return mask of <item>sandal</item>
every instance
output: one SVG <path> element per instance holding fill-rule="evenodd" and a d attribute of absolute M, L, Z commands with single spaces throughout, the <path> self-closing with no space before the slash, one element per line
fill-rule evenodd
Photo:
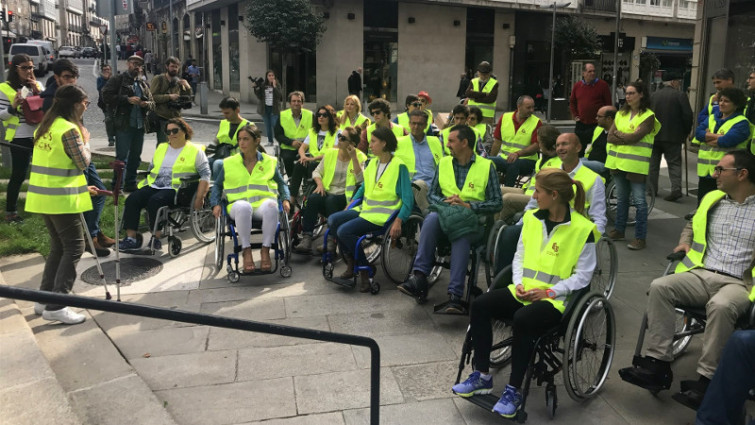
<path fill-rule="evenodd" d="M 263 247 L 261 250 L 261 257 L 260 270 L 263 272 L 270 272 L 272 269 L 272 263 L 269 252 L 269 247 Z"/>
<path fill-rule="evenodd" d="M 243 273 L 251 273 L 256 270 L 255 265 L 251 251 L 251 248 L 246 248 L 242 251 L 243 263 Z"/>

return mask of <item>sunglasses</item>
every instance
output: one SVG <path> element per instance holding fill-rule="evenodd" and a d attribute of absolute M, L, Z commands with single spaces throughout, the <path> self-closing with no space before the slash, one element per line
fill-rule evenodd
<path fill-rule="evenodd" d="M 421 102 L 413 102 L 411 105 L 415 107 L 419 107 L 423 106 L 423 103 Z"/>
<path fill-rule="evenodd" d="M 166 133 L 169 135 L 174 135 L 179 133 L 180 129 L 181 128 L 169 128 L 171 129 L 166 129 Z"/>
<path fill-rule="evenodd" d="M 17 68 L 19 68 L 25 71 L 33 70 L 34 68 L 34 66 L 27 65 L 25 66 L 17 65 Z"/>
<path fill-rule="evenodd" d="M 317 113 L 316 116 L 317 118 L 324 117 L 329 118 L 330 116 L 330 114 L 328 113 Z"/>
<path fill-rule="evenodd" d="M 374 111 L 370 111 L 370 113 L 373 117 L 374 116 L 378 115 L 382 113 L 382 111 L 376 110 Z"/>

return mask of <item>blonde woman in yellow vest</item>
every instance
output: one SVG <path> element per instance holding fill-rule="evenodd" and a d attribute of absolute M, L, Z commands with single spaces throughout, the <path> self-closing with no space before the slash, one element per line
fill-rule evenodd
<path fill-rule="evenodd" d="M 646 248 L 648 206 L 646 199 L 646 182 L 650 164 L 654 139 L 661 126 L 650 107 L 650 98 L 646 86 L 640 82 L 628 83 L 625 90 L 626 103 L 616 115 L 613 125 L 607 135 L 607 153 L 606 168 L 610 169 L 617 190 L 617 207 L 615 227 L 608 235 L 614 240 L 623 240 L 631 196 L 636 210 L 635 238 L 626 246 L 633 251 Z"/>
<path fill-rule="evenodd" d="M 33 140 L 34 149 L 26 203 L 26 211 L 41 214 L 50 236 L 50 251 L 45 263 L 40 290 L 65 294 L 71 292 L 76 276 L 76 266 L 84 250 L 85 244 L 82 229 L 81 213 L 93 209 L 86 178 L 83 173 L 91 161 L 88 144 L 89 134 L 82 124 L 82 117 L 89 103 L 86 93 L 78 86 L 64 85 L 56 91 L 53 104 L 40 124 Z M 53 320 L 68 324 L 76 324 L 84 321 L 86 316 L 76 313 L 62 305 L 47 305 L 35 304 L 34 312 L 49 320 Z"/>
<path fill-rule="evenodd" d="M 197 190 L 196 202 L 192 207 L 197 210 L 202 208 L 202 204 L 209 189 L 211 174 L 209 163 L 204 151 L 190 141 L 193 135 L 193 129 L 181 118 L 172 118 L 167 121 L 166 128 L 168 143 L 159 144 L 149 165 L 147 177 L 138 184 L 138 189 L 126 198 L 123 219 L 123 226 L 126 230 L 126 236 L 119 244 L 119 249 L 124 252 L 141 248 L 137 239 L 137 232 L 142 208 L 147 209 L 150 229 L 154 229 L 158 209 L 164 206 L 174 206 L 176 193 L 181 185 L 181 178 L 199 175 L 200 180 Z M 152 235 L 149 246 L 156 250 L 161 248 L 161 230 Z"/>
<path fill-rule="evenodd" d="M 596 263 L 595 243 L 600 237 L 595 225 L 582 215 L 585 195 L 580 182 L 572 180 L 562 169 L 544 169 L 538 174 L 534 197 L 538 203 L 538 209 L 528 211 L 524 217 L 524 225 L 514 258 L 512 281 L 508 288 L 490 291 L 475 299 L 471 305 L 470 328 L 472 335 L 475 371 L 465 381 L 451 388 L 458 396 L 467 397 L 477 394 L 489 394 L 493 388 L 492 376 L 489 372 L 489 358 L 492 342 L 492 319 L 513 321 L 513 336 L 511 374 L 509 382 L 493 411 L 507 418 L 514 418 L 522 402 L 521 388 L 536 339 L 549 329 L 559 324 L 570 294 L 589 285 Z M 572 197 L 575 207 L 570 208 Z"/>
<path fill-rule="evenodd" d="M 34 71 L 35 67 L 30 56 L 23 54 L 13 55 L 10 62 L 6 81 L 0 84 L 0 118 L 5 129 L 5 142 L 9 142 L 20 148 L 11 148 L 12 170 L 7 189 L 5 222 L 18 222 L 23 221 L 17 210 L 17 202 L 20 189 L 26 177 L 31 155 L 32 142 L 36 124 L 31 125 L 27 123 L 21 110 L 22 92 L 35 88 L 39 93 L 45 88 L 35 80 Z"/>
<path fill-rule="evenodd" d="M 708 116 L 708 120 L 697 127 L 695 137 L 700 144 L 698 153 L 697 172 L 699 178 L 698 187 L 698 204 L 706 194 L 716 189 L 716 180 L 712 173 L 714 168 L 726 152 L 737 149 L 745 149 L 751 138 L 750 123 L 742 113 L 746 104 L 746 95 L 739 89 L 731 87 L 722 89 L 718 96 L 718 111 Z"/>
<path fill-rule="evenodd" d="M 249 125 L 241 129 L 238 135 L 239 153 L 225 160 L 223 168 L 215 180 L 210 198 L 214 216 L 219 219 L 221 212 L 221 198 L 224 191 L 228 201 L 227 213 L 235 221 L 236 229 L 242 249 L 243 272 L 250 273 L 256 270 L 251 248 L 251 237 L 252 219 L 262 220 L 262 241 L 260 271 L 269 272 L 272 267 L 270 248 L 274 240 L 278 222 L 278 197 L 282 200 L 283 210 L 288 214 L 290 210 L 290 198 L 288 187 L 284 182 L 278 167 L 276 158 L 263 153 L 260 147 L 261 134 L 257 127 Z"/>
<path fill-rule="evenodd" d="M 755 157 L 743 149 L 729 152 L 716 164 L 714 172 L 718 189 L 707 193 L 692 220 L 683 229 L 674 252 L 682 252 L 686 254 L 673 273 L 652 280 L 648 293 L 647 314 L 648 321 L 644 356 L 633 362 L 633 366 L 620 369 L 619 374 L 626 382 L 656 391 L 671 388 L 673 375 L 670 364 L 674 359 L 674 342 L 676 315 L 675 307 L 681 305 L 706 310 L 707 319 L 701 352 L 696 369 L 700 379 L 681 382 L 682 393 L 677 394 L 684 400 L 702 400 L 718 366 L 724 346 L 734 330 L 737 319 L 746 313 L 755 299 L 752 270 L 755 264 Z"/>
<path fill-rule="evenodd" d="M 372 123 L 368 117 L 361 113 L 361 102 L 358 96 L 354 95 L 348 95 L 344 101 L 344 109 L 338 112 L 337 117 L 339 125 L 339 129 L 343 130 L 347 127 L 359 127 L 363 130 Z"/>
<path fill-rule="evenodd" d="M 381 230 L 393 214 L 398 212 L 389 230 L 391 237 L 396 238 L 401 234 L 401 223 L 410 216 L 414 204 L 410 177 L 406 166 L 394 153 L 398 144 L 396 138 L 389 128 L 381 127 L 376 129 L 372 135 L 370 147 L 375 156 L 368 164 L 363 173 L 364 183 L 354 195 L 354 199 L 361 199 L 361 205 L 357 208 L 350 209 L 333 214 L 328 218 L 329 234 L 337 234 L 337 240 L 345 257 L 346 270 L 339 278 L 352 280 L 355 262 L 354 253 L 358 249 L 358 266 L 369 266 L 362 248 L 357 246 L 357 240 L 365 234 Z M 367 270 L 359 271 L 360 281 L 360 292 L 370 292 L 369 274 Z"/>
<path fill-rule="evenodd" d="M 326 218 L 335 213 L 343 210 L 351 199 L 358 186 L 363 183 L 363 166 L 367 158 L 365 154 L 355 148 L 359 144 L 361 127 L 347 127 L 339 133 L 339 142 L 337 148 L 331 148 L 326 151 L 323 159 L 312 174 L 313 179 L 317 186 L 315 190 L 308 196 L 302 210 L 302 239 L 293 249 L 300 253 L 311 254 L 312 235 L 319 214 Z M 328 237 L 328 251 L 335 252 L 335 234 Z M 317 247 L 321 250 L 321 245 Z"/>

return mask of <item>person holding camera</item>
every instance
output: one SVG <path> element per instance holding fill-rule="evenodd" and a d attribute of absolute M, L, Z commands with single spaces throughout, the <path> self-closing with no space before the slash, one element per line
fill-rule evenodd
<path fill-rule="evenodd" d="M 272 147 L 274 140 L 274 129 L 280 114 L 280 107 L 283 101 L 283 96 L 273 70 L 268 70 L 265 79 L 260 78 L 255 80 L 250 76 L 249 78 L 252 82 L 252 86 L 258 99 L 257 111 L 263 118 L 265 125 L 266 135 L 268 139 L 267 144 Z"/>
<path fill-rule="evenodd" d="M 126 163 L 126 170 L 123 182 L 125 192 L 136 192 L 136 172 L 141 162 L 141 155 L 145 132 L 150 130 L 146 117 L 147 111 L 155 107 L 150 88 L 138 77 L 145 61 L 140 57 L 135 55 L 130 57 L 127 62 L 127 71 L 109 79 L 102 91 L 102 96 L 109 113 L 112 117 L 116 135 L 116 159 Z"/>
<path fill-rule="evenodd" d="M 167 142 L 168 138 L 165 129 L 168 119 L 181 117 L 181 109 L 186 109 L 191 108 L 193 93 L 189 83 L 184 79 L 178 76 L 181 66 L 180 60 L 173 56 L 169 56 L 165 62 L 166 69 L 164 73 L 154 76 L 150 85 L 155 103 L 155 107 L 154 111 L 158 118 L 156 125 L 157 140 L 157 144 Z"/>

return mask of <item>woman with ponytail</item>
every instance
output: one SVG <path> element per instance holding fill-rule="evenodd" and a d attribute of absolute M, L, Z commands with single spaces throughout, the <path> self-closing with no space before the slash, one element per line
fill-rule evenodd
<path fill-rule="evenodd" d="M 491 393 L 493 386 L 492 377 L 489 373 L 489 360 L 492 343 L 492 319 L 510 321 L 513 331 L 511 379 L 493 410 L 506 418 L 514 418 L 522 403 L 521 389 L 528 363 L 538 337 L 560 323 L 564 309 L 571 293 L 589 285 L 596 264 L 595 243 L 600 237 L 596 225 L 584 216 L 585 192 L 581 182 L 574 180 L 562 169 L 548 168 L 537 173 L 534 197 L 539 207 L 524 214 L 522 231 L 512 266 L 512 281 L 507 288 L 490 291 L 475 299 L 471 305 L 470 324 L 474 356 L 473 361 L 474 371 L 467 380 L 454 386 L 451 390 L 463 397 Z M 574 208 L 569 207 L 574 197 Z M 497 287 L 503 282 L 496 282 Z"/>

